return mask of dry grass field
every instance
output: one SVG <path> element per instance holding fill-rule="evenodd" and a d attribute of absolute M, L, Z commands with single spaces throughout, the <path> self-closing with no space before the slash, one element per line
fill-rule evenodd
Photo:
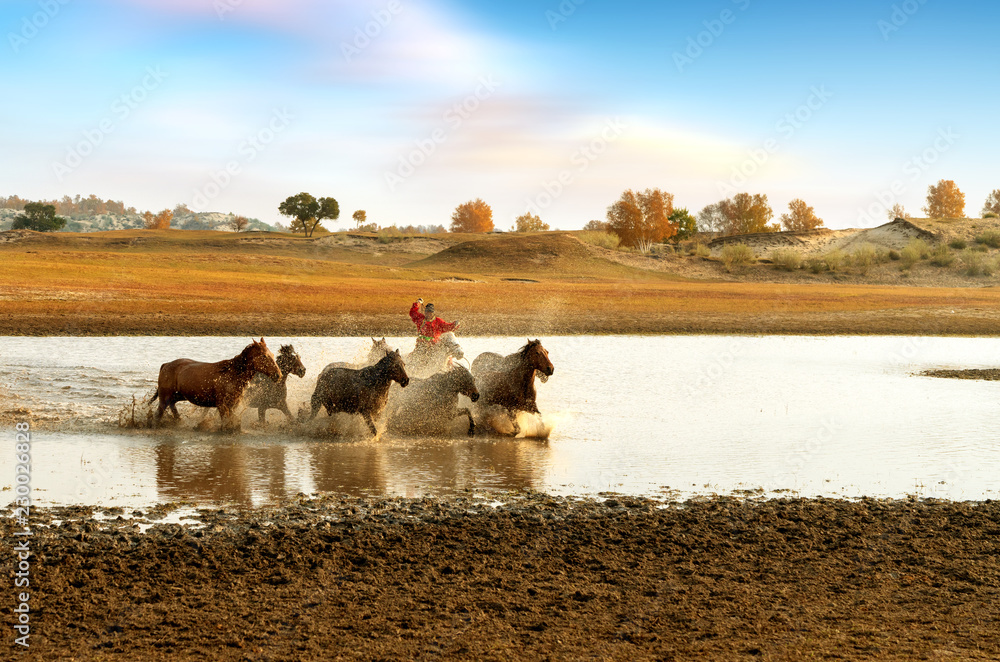
<path fill-rule="evenodd" d="M 436 303 L 444 317 L 463 321 L 462 334 L 689 333 L 933 334 L 996 335 L 1000 326 L 1000 290 L 981 280 L 959 287 L 910 287 L 798 276 L 792 281 L 766 264 L 744 274 L 726 274 L 716 260 L 678 256 L 649 266 L 642 260 L 607 259 L 569 234 L 446 236 L 413 239 L 339 233 L 310 239 L 288 235 L 140 230 L 87 234 L 0 233 L 0 333 L 7 335 L 213 335 L 217 334 L 314 335 L 408 334 L 412 329 L 405 311 L 417 296 Z M 773 273 L 772 283 L 760 278 Z"/>

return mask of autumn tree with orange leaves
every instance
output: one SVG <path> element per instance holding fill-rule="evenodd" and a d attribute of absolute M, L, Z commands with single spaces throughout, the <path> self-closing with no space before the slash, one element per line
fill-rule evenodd
<path fill-rule="evenodd" d="M 800 199 L 794 199 L 789 204 L 789 213 L 781 215 L 781 222 L 785 229 L 789 231 L 808 231 L 823 227 L 823 220 L 817 217 L 813 208 Z"/>
<path fill-rule="evenodd" d="M 625 191 L 619 200 L 610 206 L 607 212 L 608 230 L 618 236 L 622 245 L 637 248 L 644 253 L 648 252 L 653 244 L 673 236 L 677 233 L 677 225 L 668 220 L 673 211 L 673 195 L 656 188 L 636 193 L 630 189 Z"/>
<path fill-rule="evenodd" d="M 173 218 L 173 211 L 166 209 L 156 215 L 153 220 L 153 227 L 149 229 L 155 229 L 162 230 L 169 229 Z"/>
<path fill-rule="evenodd" d="M 169 210 L 164 210 L 157 214 L 154 214 L 150 211 L 143 212 L 142 216 L 144 221 L 144 225 L 146 229 L 154 230 L 163 229 L 169 229 L 173 218 L 173 211 Z"/>
<path fill-rule="evenodd" d="M 476 200 L 467 202 L 458 206 L 452 214 L 450 231 L 457 233 L 486 233 L 494 231 L 493 214 L 491 207 L 478 197 Z"/>
<path fill-rule="evenodd" d="M 952 180 L 940 180 L 937 185 L 928 186 L 927 205 L 923 210 L 929 218 L 964 218 L 965 195 Z"/>

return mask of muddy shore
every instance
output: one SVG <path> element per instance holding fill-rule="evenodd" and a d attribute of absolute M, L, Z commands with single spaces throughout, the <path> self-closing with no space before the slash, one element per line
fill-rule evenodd
<path fill-rule="evenodd" d="M 871 310 L 865 311 L 733 313 L 678 312 L 596 315 L 591 312 L 526 315 L 462 313 L 461 336 L 521 335 L 636 334 L 767 334 L 810 335 L 935 335 L 1000 336 L 1000 309 L 938 309 L 920 308 Z M 13 313 L 0 318 L 0 335 L 17 336 L 310 336 L 315 337 L 412 336 L 412 324 L 404 315 L 372 314 L 333 315 L 297 314 L 107 314 L 83 312 L 52 314 Z"/>
<path fill-rule="evenodd" d="M 611 659 L 617 660 L 998 659 L 1000 650 L 1000 505 L 908 500 L 851 502 L 825 499 L 745 500 L 725 498 L 670 504 L 621 496 L 587 499 L 516 493 L 431 499 L 314 497 L 255 511 L 201 510 L 181 524 L 147 524 L 174 508 L 163 505 L 151 512 L 98 511 L 80 507 L 36 510 L 32 515 L 31 646 L 16 659 L 275 660 L 350 659 L 410 660 Z M 12 519 L 3 518 L 0 561 L 5 577 L 13 575 Z M 1 649 L 14 648 L 9 627 Z"/>

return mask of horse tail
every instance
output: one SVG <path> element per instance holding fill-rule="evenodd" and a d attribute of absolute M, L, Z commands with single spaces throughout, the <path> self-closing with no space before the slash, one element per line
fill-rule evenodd
<path fill-rule="evenodd" d="M 147 404 L 151 404 L 158 399 L 159 395 L 159 390 L 157 387 L 153 392 L 151 398 L 145 403 Z"/>

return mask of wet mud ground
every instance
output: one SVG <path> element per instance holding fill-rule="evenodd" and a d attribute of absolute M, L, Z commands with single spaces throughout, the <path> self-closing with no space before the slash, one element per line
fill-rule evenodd
<path fill-rule="evenodd" d="M 1000 502 L 960 503 L 924 500 L 710 499 L 670 504 L 628 497 L 560 498 L 533 492 L 429 499 L 304 497 L 278 507 L 241 512 L 233 509 L 191 511 L 190 519 L 147 526 L 176 506 L 138 512 L 72 507 L 33 512 L 30 649 L 3 654 L 3 659 L 152 660 L 512 660 L 798 660 L 821 659 L 932 660 L 1000 660 Z M 7 511 L 0 540 L 0 564 L 9 596 L 13 591 L 13 523 Z M 14 635 L 8 625 L 0 650 L 12 652 Z"/>

